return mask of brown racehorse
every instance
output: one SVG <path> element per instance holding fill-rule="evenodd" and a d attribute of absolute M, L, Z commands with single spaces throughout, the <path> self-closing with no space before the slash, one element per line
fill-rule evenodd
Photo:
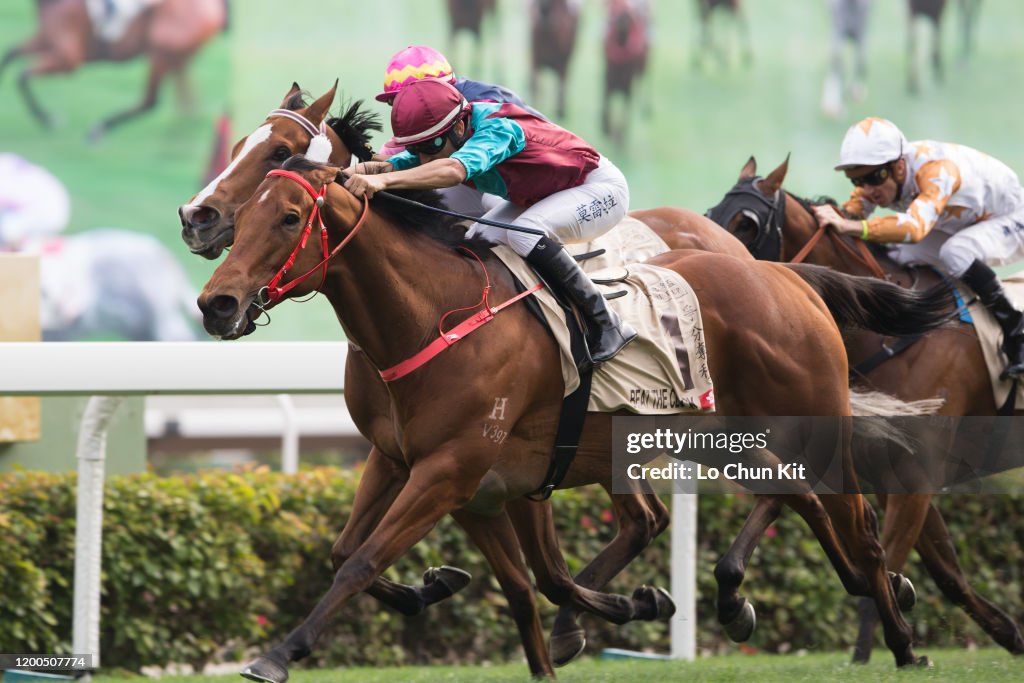
<path fill-rule="evenodd" d="M 485 44 L 483 32 L 485 20 L 492 14 L 496 12 L 497 0 L 447 0 L 447 5 L 449 21 L 449 45 L 454 47 L 459 33 L 467 33 L 471 38 L 475 49 L 474 63 L 470 64 L 468 70 L 475 73 L 482 67 Z"/>
<path fill-rule="evenodd" d="M 872 368 L 858 373 L 858 380 L 866 386 L 908 401 L 937 396 L 945 399 L 940 415 L 996 415 L 996 409 L 985 364 L 973 326 L 961 324 L 929 332 L 908 348 Z M 951 602 L 963 608 L 995 641 L 1014 654 L 1024 654 L 1024 641 L 1016 625 L 1006 614 L 974 591 L 962 573 L 948 530 L 930 494 L 879 495 L 885 511 L 882 539 L 889 570 L 901 572 L 912 547 L 916 548 L 928 572 Z M 819 229 L 808 203 L 781 189 L 788 166 L 788 160 L 763 179 L 756 176 L 756 162 L 751 158 L 741 171 L 737 185 L 708 214 L 749 246 L 756 257 L 785 262 L 794 260 Z M 873 270 L 852 250 L 853 240 L 832 233 L 819 239 L 805 257 L 806 261 L 852 274 L 871 275 Z M 719 571 L 738 587 L 743 575 L 739 555 L 748 557 L 761 533 L 778 513 L 778 506 L 765 501 L 762 510 L 751 514 L 752 528 L 742 536 L 751 544 L 739 546 L 726 557 Z M 849 359 L 856 371 L 857 365 L 887 349 L 899 348 L 899 340 L 864 331 L 844 332 Z M 878 254 L 877 261 L 887 278 L 905 287 L 926 287 L 939 281 L 939 276 L 929 268 L 905 268 Z M 877 620 L 871 605 L 861 602 L 861 629 L 854 655 L 855 662 L 869 660 Z"/>
<path fill-rule="evenodd" d="M 293 84 L 280 106 L 298 119 L 273 113 L 258 129 L 235 144 L 230 168 L 179 210 L 183 223 L 182 236 L 193 252 L 214 259 L 234 240 L 234 213 L 253 193 L 268 171 L 279 167 L 292 153 L 306 151 L 317 128 L 325 119 L 336 92 L 333 88 L 311 104 L 306 104 L 299 86 Z M 657 495 L 612 495 L 612 504 L 619 528 L 614 540 L 580 573 L 582 584 L 601 588 L 668 526 L 669 513 Z M 346 368 L 346 397 L 354 421 L 376 446 L 369 456 L 370 463 L 382 468 L 387 466 L 379 452 L 397 452 L 392 427 L 390 399 L 378 376 L 359 351 L 352 349 Z M 686 209 L 662 208 L 636 211 L 630 215 L 646 223 L 674 248 L 693 248 L 750 258 L 743 245 L 702 216 Z M 425 586 L 414 588 L 379 579 L 368 592 L 404 614 L 416 614 L 430 604 L 446 597 L 465 585 L 466 576 L 451 568 L 428 572 Z M 330 160 L 338 165 L 349 165 L 353 149 L 367 159 L 369 132 L 380 128 L 374 117 L 359 110 L 358 103 L 324 129 L 332 144 Z M 551 642 L 553 659 L 561 666 L 583 651 L 584 633 L 575 623 L 578 611 L 568 608 L 561 610 Z M 341 545 L 339 551 L 343 557 L 355 549 Z M 363 477 L 373 481 L 374 466 Z M 366 500 L 378 502 L 372 495 Z"/>
<path fill-rule="evenodd" d="M 38 28 L 36 34 L 6 52 L 0 65 L 0 72 L 16 57 L 32 57 L 33 61 L 19 76 L 20 91 L 31 113 L 44 126 L 51 127 L 54 119 L 39 103 L 29 84 L 36 76 L 72 72 L 85 63 L 96 61 L 123 61 L 142 56 L 149 60 L 149 74 L 142 101 L 135 107 L 109 117 L 96 125 L 90 133 L 90 139 L 97 139 L 113 128 L 152 109 L 156 103 L 160 85 L 168 74 L 176 76 L 182 99 L 188 99 L 185 69 L 198 50 L 225 27 L 227 19 L 227 0 L 163 0 L 143 10 L 131 20 L 122 34 L 111 42 L 102 39 L 95 30 L 84 0 L 37 0 Z"/>
<path fill-rule="evenodd" d="M 620 145 L 623 141 L 635 85 L 639 87 L 647 68 L 650 25 L 650 6 L 646 0 L 610 0 L 604 40 L 605 73 L 602 112 L 602 131 Z M 621 118 L 613 127 L 611 111 L 614 95 L 620 95 L 623 101 Z M 650 116 L 651 89 L 648 85 L 644 113 Z"/>
<path fill-rule="evenodd" d="M 748 22 L 742 4 L 742 0 L 696 0 L 699 20 L 700 36 L 694 52 L 693 61 L 694 65 L 698 67 L 702 66 L 705 56 L 714 55 L 723 66 L 727 61 L 727 52 L 721 45 L 717 45 L 712 36 L 712 22 L 716 10 L 721 10 L 730 16 L 736 25 L 737 34 L 740 42 L 740 52 L 744 64 L 749 66 L 753 58 L 752 47 Z"/>
<path fill-rule="evenodd" d="M 947 2 L 943 0 L 908 0 L 907 49 L 907 90 L 912 94 L 918 93 L 920 89 L 919 63 L 917 43 L 920 25 L 924 20 L 931 24 L 931 44 L 929 55 L 935 81 L 941 83 L 944 78 L 944 68 L 942 54 L 941 24 Z M 961 61 L 966 62 L 970 56 L 974 29 L 980 7 L 980 0 L 959 0 L 961 55 Z"/>
<path fill-rule="evenodd" d="M 547 69 L 553 72 L 557 80 L 557 95 L 555 112 L 558 119 L 564 119 L 566 114 L 567 75 L 569 63 L 575 46 L 579 22 L 580 0 L 532 0 L 530 6 L 531 28 L 531 62 L 529 82 L 529 90 L 532 103 L 538 101 L 539 76 L 542 70 Z"/>
<path fill-rule="evenodd" d="M 505 505 L 534 490 L 547 469 L 563 389 L 555 344 L 525 307 L 512 306 L 472 336 L 389 387 L 396 453 L 378 453 L 404 473 L 379 491 L 367 492 L 364 477 L 356 501 L 372 496 L 374 513 L 357 506 L 334 550 L 336 581 L 308 618 L 283 643 L 249 665 L 242 674 L 257 680 L 284 681 L 289 663 L 308 654 L 328 621 L 355 593 L 370 588 L 388 566 L 425 535 L 442 516 L 452 512 L 482 550 L 509 598 L 534 675 L 552 674 L 519 544 L 538 577 L 538 587 L 557 604 L 570 603 L 614 620 L 616 611 L 635 619 L 637 606 L 596 601 L 586 588 L 551 585 L 550 577 L 565 564 L 546 538 L 514 533 Z M 242 337 L 262 310 L 257 302 L 266 285 L 285 275 L 282 263 L 303 277 L 284 280 L 294 297 L 321 290 L 336 310 L 343 328 L 375 369 L 389 368 L 419 350 L 444 311 L 464 307 L 466 297 L 477 297 L 486 270 L 490 300 L 503 302 L 516 294 L 515 284 L 505 268 L 485 250 L 470 258 L 451 247 L 453 226 L 359 201 L 334 181 L 340 169 L 311 163 L 300 157 L 283 166 L 291 175 L 269 177 L 238 211 L 234 248 L 206 285 L 199 301 L 207 331 L 222 338 Z M 803 280 L 787 267 L 701 252 L 671 252 L 651 261 L 683 274 L 701 298 L 709 361 L 719 406 L 725 414 L 771 415 L 783 395 L 793 414 L 849 415 L 850 403 L 842 341 L 830 311 Z M 822 499 L 838 538 L 834 562 L 847 564 L 844 582 L 849 591 L 875 596 L 886 627 L 886 640 L 899 665 L 915 664 L 909 629 L 900 613 L 860 494 L 836 494 Z M 907 297 L 898 288 L 821 269 L 812 275 L 853 313 L 891 317 L 891 324 L 908 323 L 912 310 L 887 310 L 881 299 Z M 589 414 L 578 457 L 563 486 L 611 485 L 611 415 Z M 312 217 L 318 187 L 327 234 L 322 261 L 317 240 L 302 239 L 304 216 Z M 478 428 L 488 421 L 495 395 L 503 399 L 505 436 L 496 442 Z M 846 482 L 854 481 L 847 439 L 841 462 Z M 938 324 L 931 309 L 917 311 L 916 323 Z M 356 549 L 342 558 L 339 548 L 349 543 Z M 798 359 L 782 349 L 801 348 Z"/>
<path fill-rule="evenodd" d="M 281 105 L 301 120 L 275 114 L 249 136 L 235 144 L 231 169 L 182 208 L 183 238 L 193 251 L 213 259 L 233 241 L 234 212 L 253 192 L 267 171 L 279 166 L 290 153 L 304 150 L 310 145 L 311 135 L 325 118 L 334 94 L 334 89 L 307 106 L 297 85 L 293 85 Z M 612 502 L 620 529 L 614 539 L 577 577 L 581 584 L 594 588 L 602 587 L 668 525 L 668 512 L 657 496 L 613 495 Z M 357 425 L 379 449 L 395 453 L 389 398 L 382 384 L 361 353 L 354 351 L 349 357 L 346 382 L 348 403 Z M 743 245 L 709 220 L 689 210 L 672 208 L 633 211 L 631 215 L 641 220 L 662 237 L 671 249 L 693 248 L 751 259 Z M 426 586 L 413 588 L 379 579 L 369 592 L 405 614 L 414 614 L 464 585 L 465 576 L 448 567 L 439 572 L 428 572 Z M 376 129 L 377 124 L 355 106 L 325 130 L 332 142 L 331 161 L 345 166 L 351 161 L 350 149 L 367 154 L 368 129 Z M 578 611 L 570 606 L 560 609 L 551 640 L 552 657 L 558 665 L 566 663 L 582 651 L 584 636 L 576 621 Z M 728 615 L 730 629 L 744 628 L 746 614 L 741 604 Z M 814 527 L 816 517 L 822 514 L 811 502 L 798 509 Z M 370 457 L 370 462 L 382 461 L 376 448 Z M 355 549 L 341 548 L 342 556 Z"/>

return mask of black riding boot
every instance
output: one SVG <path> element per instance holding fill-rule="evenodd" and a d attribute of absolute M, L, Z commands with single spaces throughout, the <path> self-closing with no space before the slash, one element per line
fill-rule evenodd
<path fill-rule="evenodd" d="M 587 341 L 591 357 L 595 366 L 611 359 L 627 344 L 637 336 L 637 332 L 608 306 L 602 294 L 569 253 L 556 241 L 543 236 L 526 259 L 550 285 L 554 286 L 578 307 L 587 324 Z"/>
<path fill-rule="evenodd" d="M 1008 300 L 995 272 L 989 266 L 976 259 L 962 277 L 963 281 L 975 291 L 983 305 L 994 315 L 1004 334 L 1002 348 L 1007 357 L 1007 365 L 999 377 L 1004 380 L 1024 376 L 1024 314 L 1020 311 Z"/>

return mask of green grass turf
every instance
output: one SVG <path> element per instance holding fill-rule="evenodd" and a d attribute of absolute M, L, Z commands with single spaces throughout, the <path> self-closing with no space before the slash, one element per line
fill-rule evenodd
<path fill-rule="evenodd" d="M 823 681 L 866 681 L 912 683 L 927 681 L 1000 683 L 1020 680 L 1020 663 L 1004 651 L 987 649 L 971 652 L 960 650 L 940 650 L 929 653 L 934 661 L 932 668 L 897 670 L 886 652 L 880 648 L 867 666 L 850 666 L 844 653 L 797 655 L 731 655 L 700 658 L 694 662 L 656 661 L 609 661 L 585 659 L 558 670 L 558 680 L 568 683 L 666 683 L 706 681 L 748 683 L 819 683 Z M 295 683 L 466 683 L 531 680 L 525 662 L 484 667 L 471 666 L 455 667 L 450 666 L 313 670 L 294 670 L 289 680 Z M 171 676 L 161 678 L 162 683 L 195 683 L 201 681 L 241 681 L 238 675 L 218 676 Z M 123 681 L 139 681 L 138 677 L 105 675 L 94 678 L 95 683 L 119 683 Z"/>
<path fill-rule="evenodd" d="M 747 3 L 755 60 L 749 69 L 710 62 L 701 71 L 692 65 L 696 28 L 694 2 L 655 2 L 654 45 L 650 78 L 654 102 L 651 119 L 635 116 L 628 144 L 618 150 L 600 135 L 602 2 L 587 1 L 570 75 L 568 126 L 598 146 L 622 167 L 631 183 L 634 208 L 679 204 L 702 211 L 719 200 L 748 156 L 756 154 L 765 172 L 793 153 L 786 187 L 800 194 L 844 196 L 849 187 L 832 168 L 845 127 L 866 114 L 894 118 L 910 138 L 947 139 L 979 147 L 1024 173 L 1024 4 L 1013 0 L 987 0 L 982 6 L 974 57 L 967 66 L 958 66 L 957 11 L 951 3 L 943 29 L 949 76 L 940 87 L 925 70 L 923 94 L 913 99 L 904 90 L 906 20 L 904 2 L 874 2 L 869 29 L 869 90 L 866 102 L 851 106 L 841 121 L 825 120 L 818 107 L 829 51 L 830 31 L 824 2 L 753 0 Z M 58 113 L 62 125 L 52 133 L 42 132 L 30 118 L 17 92 L 16 77 L 24 62 L 15 63 L 0 79 L 0 150 L 15 151 L 49 168 L 69 186 L 74 198 L 71 232 L 109 226 L 157 234 L 180 258 L 196 287 L 202 285 L 214 265 L 189 255 L 179 239 L 176 207 L 195 192 L 208 159 L 215 115 L 229 108 L 237 136 L 254 129 L 295 80 L 318 96 L 338 77 L 346 98 L 366 98 L 373 109 L 386 115 L 385 107 L 371 100 L 381 86 L 383 68 L 391 53 L 411 42 L 432 44 L 447 52 L 458 71 L 480 78 L 498 80 L 526 95 L 529 58 L 526 3 L 502 0 L 499 36 L 490 40 L 488 55 L 478 67 L 465 38 L 449 44 L 443 0 L 384 0 L 377 3 L 238 0 L 232 4 L 232 29 L 201 52 L 191 72 L 200 100 L 195 114 L 180 114 L 169 84 L 155 113 L 116 131 L 94 147 L 83 139 L 93 122 L 139 98 L 146 68 L 143 63 L 89 65 L 73 74 L 37 80 L 36 91 L 43 104 Z M 253 336 L 258 339 L 337 339 L 342 333 L 323 301 L 279 307 L 271 325 Z M 31 0 L 8 0 L 0 4 L 0 49 L 31 32 L 36 20 Z M 551 113 L 553 82 L 545 78 L 545 91 L 531 103 Z M 714 25 L 723 44 L 733 38 L 732 26 L 719 18 Z"/>

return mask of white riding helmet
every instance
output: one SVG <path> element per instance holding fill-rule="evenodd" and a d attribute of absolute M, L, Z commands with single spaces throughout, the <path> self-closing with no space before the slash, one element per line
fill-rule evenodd
<path fill-rule="evenodd" d="M 834 170 L 842 170 L 863 166 L 879 166 L 898 160 L 909 146 L 908 141 L 896 125 L 885 119 L 870 116 L 855 124 L 849 128 L 843 139 L 840 152 L 840 162 Z"/>

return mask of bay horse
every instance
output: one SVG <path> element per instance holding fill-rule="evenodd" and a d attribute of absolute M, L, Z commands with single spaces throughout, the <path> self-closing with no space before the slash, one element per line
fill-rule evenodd
<path fill-rule="evenodd" d="M 930 61 L 935 81 L 941 83 L 944 79 L 941 28 L 947 0 L 908 0 L 907 49 L 907 91 L 914 95 L 920 91 L 919 59 L 917 42 L 921 24 L 931 24 Z M 981 0 L 959 0 L 959 35 L 961 46 L 960 62 L 965 64 L 971 55 L 974 30 L 978 17 Z"/>
<path fill-rule="evenodd" d="M 555 113 L 558 119 L 564 119 L 566 115 L 567 78 L 569 63 L 575 46 L 578 29 L 581 0 L 530 0 L 530 14 L 531 60 L 529 82 L 530 97 L 533 102 L 538 102 L 539 76 L 544 69 L 551 70 L 557 80 Z"/>
<path fill-rule="evenodd" d="M 550 584 L 551 571 L 565 565 L 552 538 L 516 533 L 508 506 L 535 489 L 547 468 L 563 391 L 554 342 L 524 307 L 512 306 L 475 334 L 412 373 L 389 384 L 394 452 L 377 451 L 396 475 L 390 482 L 362 480 L 351 518 L 331 554 L 337 568 L 334 584 L 307 619 L 280 644 L 250 664 L 242 674 L 255 680 L 285 681 L 288 663 L 308 655 L 327 622 L 355 593 L 370 588 L 388 566 L 427 533 L 441 517 L 451 512 L 482 550 L 510 601 L 533 675 L 553 675 L 519 547 L 538 576 L 538 587 L 551 601 L 593 611 L 613 620 L 623 606 L 596 601 L 584 587 Z M 478 293 L 485 277 L 487 296 L 503 302 L 517 293 L 510 274 L 487 250 L 464 254 L 453 249 L 453 225 L 357 200 L 335 181 L 341 169 L 297 158 L 269 175 L 238 211 L 233 249 L 208 282 L 198 300 L 208 333 L 228 340 L 244 336 L 262 310 L 261 293 L 269 283 L 290 289 L 283 299 L 321 291 L 332 304 L 349 339 L 359 346 L 372 369 L 390 368 L 419 349 L 444 311 L 461 307 Z M 796 414 L 850 415 L 846 360 L 834 316 L 840 310 L 863 317 L 888 316 L 890 325 L 910 324 L 908 316 L 923 300 L 902 297 L 897 288 L 820 269 L 807 272 L 843 304 L 830 310 L 803 279 L 788 267 L 690 250 L 664 254 L 650 261 L 681 273 L 701 297 L 707 348 L 719 406 L 724 414 L 773 414 L 782 395 Z M 923 662 L 913 655 L 909 626 L 903 620 L 860 494 L 846 493 L 823 497 L 829 517 L 821 526 L 836 533 L 833 562 L 846 564 L 844 584 L 853 593 L 875 596 L 898 666 Z M 588 414 L 578 458 L 562 486 L 611 485 L 611 414 Z M 304 214 L 312 225 L 314 204 L 325 226 L 324 259 L 301 237 Z M 493 440 L 478 428 L 488 422 L 496 396 L 503 401 L 503 439 Z M 939 324 L 929 305 L 915 314 L 913 326 Z M 842 463 L 846 481 L 853 482 L 848 439 Z M 898 313 L 881 305 L 895 295 Z M 781 349 L 800 347 L 799 359 Z M 550 511 L 545 506 L 530 506 L 529 512 Z M 341 556 L 346 543 L 355 550 Z M 632 619 L 638 608 L 626 605 Z"/>
<path fill-rule="evenodd" d="M 756 176 L 756 161 L 752 158 L 742 168 L 737 183 L 718 206 L 711 208 L 707 214 L 746 244 L 756 258 L 791 263 L 800 253 L 805 261 L 855 275 L 880 275 L 904 287 L 923 288 L 936 284 L 944 277 L 929 268 L 908 268 L 895 263 L 883 253 L 873 251 L 877 266 L 857 255 L 852 238 L 841 237 L 832 231 L 815 241 L 809 251 L 805 248 L 820 231 L 809 203 L 781 189 L 788 167 L 788 159 L 764 178 Z M 844 331 L 846 346 L 858 383 L 907 401 L 938 396 L 945 400 L 939 414 L 955 416 L 997 415 L 997 409 L 990 386 L 989 376 L 973 326 L 961 323 L 929 332 L 901 351 L 900 339 L 889 338 L 864 330 Z M 971 588 L 959 564 L 950 535 L 931 494 L 878 495 L 885 510 L 882 541 L 890 571 L 901 572 L 912 547 L 916 548 L 925 567 L 946 597 L 964 610 L 999 644 L 1015 655 L 1024 653 L 1024 642 L 1014 620 Z M 751 529 L 741 534 L 745 542 L 731 550 L 718 571 L 738 587 L 746 561 L 762 533 L 779 512 L 779 504 L 763 501 L 760 509 L 750 514 Z M 860 608 L 861 625 L 853 661 L 866 662 L 870 656 L 876 622 L 872 606 L 862 601 Z M 866 360 L 888 357 L 884 362 L 861 366 Z M 951 296 L 948 309 L 956 308 Z"/>
<path fill-rule="evenodd" d="M 740 54 L 744 65 L 748 66 L 752 63 L 753 57 L 749 26 L 741 0 L 696 0 L 699 25 L 699 38 L 694 51 L 693 62 L 694 66 L 699 68 L 704 64 L 704 55 L 713 54 L 723 66 L 727 63 L 727 55 L 726 50 L 716 43 L 712 34 L 712 23 L 716 13 L 723 13 L 729 16 L 736 28 L 736 32 L 740 45 Z"/>
<path fill-rule="evenodd" d="M 37 0 L 38 29 L 34 35 L 7 51 L 0 62 L 0 74 L 17 57 L 31 57 L 32 61 L 21 73 L 18 81 L 21 94 L 32 116 L 44 127 L 51 128 L 54 122 L 52 115 L 42 107 L 31 88 L 30 82 L 38 76 L 73 72 L 85 63 L 99 61 L 124 61 L 144 56 L 149 62 L 149 74 L 141 102 L 132 108 L 108 117 L 94 126 L 88 137 L 95 141 L 114 128 L 151 110 L 156 104 L 160 86 L 168 73 L 176 78 L 182 100 L 189 100 L 186 67 L 199 49 L 225 28 L 228 14 L 227 0 L 162 0 L 147 4 L 125 27 L 123 31 L 111 40 L 101 37 L 87 7 L 87 0 Z"/>
<path fill-rule="evenodd" d="M 630 115 L 634 86 L 639 86 L 647 69 L 650 27 L 650 0 L 610 0 L 604 38 L 605 76 L 601 120 L 603 133 L 620 145 L 624 140 L 626 124 Z M 618 94 L 622 101 L 621 119 L 613 126 L 611 112 L 613 99 Z M 650 115 L 651 90 L 648 86 L 644 106 L 644 113 Z"/>
<path fill-rule="evenodd" d="M 243 202 L 250 197 L 267 172 L 277 167 L 292 154 L 309 149 L 313 135 L 322 129 L 331 142 L 330 161 L 347 167 L 354 159 L 369 159 L 369 134 L 381 126 L 375 116 L 362 111 L 357 102 L 340 117 L 328 119 L 328 110 L 335 97 L 336 86 L 308 105 L 298 84 L 293 84 L 280 105 L 260 127 L 234 144 L 230 166 L 180 210 L 183 239 L 194 253 L 213 259 L 234 241 L 234 215 Z M 606 548 L 580 574 L 597 587 L 603 586 L 668 526 L 669 512 L 657 495 L 612 495 L 612 504 L 619 531 Z M 368 482 L 389 480 L 384 474 L 375 474 L 379 468 L 389 468 L 380 451 L 395 452 L 390 400 L 387 391 L 361 351 L 351 346 L 346 370 L 346 400 L 355 423 L 374 445 L 365 478 Z M 750 259 L 743 246 L 701 215 L 685 209 L 664 208 L 636 211 L 631 214 L 670 239 L 678 247 L 716 250 Z M 444 567 L 426 572 L 424 586 L 409 587 L 380 578 L 368 592 L 405 615 L 415 615 L 431 604 L 449 596 L 464 586 L 469 577 L 455 568 Z M 555 662 L 563 665 L 582 652 L 584 633 L 576 624 L 576 610 L 562 613 L 551 641 Z M 341 543 L 336 550 L 342 558 L 355 549 Z M 381 498 L 372 495 L 363 499 L 366 505 L 378 504 Z M 529 512 L 512 519 L 529 519 Z M 525 503 L 530 509 L 543 506 Z"/>
<path fill-rule="evenodd" d="M 306 104 L 300 88 L 294 83 L 282 102 L 283 113 L 273 111 L 261 127 L 235 144 L 231 166 L 217 179 L 179 210 L 183 223 L 182 236 L 193 252 L 214 259 L 233 241 L 235 211 L 254 191 L 267 172 L 278 167 L 290 154 L 308 149 L 313 135 L 322 128 L 331 140 L 331 162 L 348 166 L 354 153 L 368 159 L 368 131 L 377 129 L 379 124 L 355 105 L 339 118 L 326 120 L 331 126 L 321 126 L 336 92 L 333 88 L 311 104 Z M 614 539 L 576 578 L 582 584 L 599 589 L 668 526 L 668 512 L 657 496 L 619 494 L 611 497 L 619 529 Z M 379 448 L 395 453 L 390 402 L 385 388 L 360 351 L 352 348 L 346 368 L 346 395 L 353 418 L 365 436 L 378 446 L 370 454 L 370 463 L 382 461 Z M 699 214 L 685 209 L 666 207 L 631 212 L 632 216 L 644 222 L 672 248 L 712 251 L 747 259 L 752 258 L 740 242 Z M 379 579 L 368 592 L 405 614 L 414 614 L 465 585 L 466 577 L 449 567 L 437 572 L 428 572 L 426 585 L 414 588 Z M 552 634 L 551 649 L 555 664 L 565 664 L 581 652 L 585 636 L 576 623 L 578 610 L 564 606 L 560 611 Z M 820 513 L 811 503 L 797 508 L 813 526 Z M 338 547 L 338 556 L 345 557 L 355 548 L 343 545 Z M 375 496 L 368 496 L 369 501 L 381 500 Z"/>
<path fill-rule="evenodd" d="M 862 101 L 866 95 L 866 32 L 871 5 L 871 0 L 828 0 L 832 30 L 830 62 L 824 85 L 821 105 L 824 114 L 830 118 L 837 119 L 844 115 L 844 101 L 847 95 L 856 103 Z M 848 78 L 844 64 L 844 49 L 849 42 L 853 49 L 853 62 L 852 73 Z"/>
<path fill-rule="evenodd" d="M 449 22 L 449 45 L 454 48 L 459 34 L 464 33 L 468 34 L 472 41 L 474 48 L 474 62 L 467 71 L 476 72 L 482 67 L 483 55 L 486 48 L 484 37 L 484 25 L 490 15 L 497 15 L 497 0 L 447 0 L 447 6 Z"/>

